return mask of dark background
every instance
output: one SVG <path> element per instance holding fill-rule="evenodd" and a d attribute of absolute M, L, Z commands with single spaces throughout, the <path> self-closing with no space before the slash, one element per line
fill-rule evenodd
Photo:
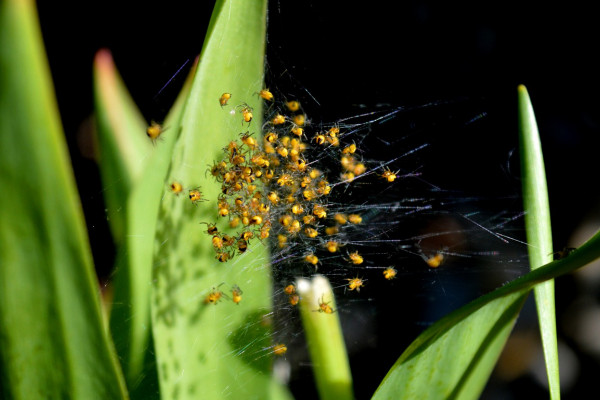
<path fill-rule="evenodd" d="M 541 134 L 548 177 L 555 248 L 566 246 L 574 230 L 593 213 L 599 203 L 599 189 L 594 180 L 599 129 L 598 26 L 591 8 L 547 6 L 539 8 L 512 1 L 471 5 L 406 0 L 394 9 L 375 3 L 356 8 L 343 1 L 271 2 L 269 7 L 266 81 L 273 86 L 284 71 L 291 84 L 281 83 L 281 89 L 307 91 L 321 104 L 313 118 L 333 121 L 382 104 L 415 107 L 432 102 L 452 102 L 465 116 L 485 113 L 478 136 L 458 144 L 450 154 L 427 161 L 431 179 L 447 182 L 443 172 L 448 162 L 463 164 L 476 180 L 489 187 L 488 169 L 478 167 L 476 160 L 493 160 L 498 170 L 506 170 L 516 145 L 516 86 L 525 83 L 531 96 Z M 168 6 L 123 7 L 122 2 L 104 1 L 65 7 L 47 1 L 38 4 L 40 19 L 59 104 L 88 225 L 96 263 L 102 280 L 108 277 L 113 260 L 110 252 L 102 251 L 110 241 L 102 196 L 102 186 L 95 163 L 82 149 L 78 135 L 93 110 L 92 87 L 92 63 L 95 52 L 102 47 L 110 48 L 125 82 L 146 118 L 161 121 L 178 91 L 189 65 L 162 91 L 163 86 L 184 63 L 199 54 L 213 5 L 206 1 L 192 6 L 185 2 L 170 2 Z M 523 398 L 525 388 L 529 398 L 548 398 L 544 390 L 526 373 L 506 381 L 495 378 L 485 398 Z M 578 399 L 593 375 L 599 371 L 597 355 L 588 354 L 568 334 L 565 339 L 579 360 L 579 374 L 566 395 Z M 567 312 L 581 290 L 574 278 L 566 277 L 558 281 L 558 312 Z M 373 391 L 372 382 L 356 388 L 359 396 Z M 597 303 L 597 287 L 588 294 Z M 455 114 L 441 107 L 443 115 Z M 291 386 L 301 394 L 299 386 Z"/>

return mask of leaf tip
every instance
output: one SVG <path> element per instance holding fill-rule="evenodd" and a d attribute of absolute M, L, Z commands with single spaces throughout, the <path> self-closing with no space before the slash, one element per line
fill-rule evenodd
<path fill-rule="evenodd" d="M 95 56 L 94 60 L 94 64 L 100 68 L 109 68 L 113 66 L 114 64 L 112 54 L 109 49 L 103 48 L 99 50 L 98 50 Z"/>
<path fill-rule="evenodd" d="M 517 88 L 519 95 L 524 96 L 528 96 L 528 91 L 525 85 L 521 84 L 519 84 Z"/>

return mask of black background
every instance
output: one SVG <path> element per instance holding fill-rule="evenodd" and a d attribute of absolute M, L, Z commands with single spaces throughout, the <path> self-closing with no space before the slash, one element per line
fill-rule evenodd
<path fill-rule="evenodd" d="M 441 157 L 428 161 L 432 180 L 444 180 L 444 162 L 471 163 L 476 182 L 491 182 L 476 165 L 477 159 L 491 159 L 509 163 L 511 150 L 516 149 L 516 86 L 525 83 L 531 96 L 541 134 L 548 177 L 555 248 L 567 245 L 571 233 L 599 205 L 599 190 L 595 179 L 597 139 L 600 126 L 597 48 L 598 26 L 591 8 L 548 6 L 541 8 L 512 1 L 465 4 L 406 1 L 394 8 L 376 2 L 356 7 L 342 1 L 272 2 L 269 6 L 267 46 L 267 82 L 275 83 L 283 70 L 301 90 L 307 89 L 321 105 L 314 117 L 332 120 L 361 112 L 359 106 L 376 107 L 377 103 L 411 107 L 437 101 L 463 104 L 473 116 L 484 112 L 484 135 L 461 144 L 464 155 Z M 104 250 L 110 242 L 102 197 L 102 186 L 95 163 L 82 152 L 78 132 L 93 110 L 92 87 L 92 63 L 95 52 L 102 47 L 109 48 L 126 83 L 147 120 L 163 118 L 177 92 L 189 65 L 161 92 L 161 88 L 186 61 L 198 55 L 212 10 L 211 2 L 172 2 L 160 5 L 124 6 L 122 2 L 104 1 L 65 7 L 52 2 L 41 2 L 38 6 L 46 48 L 99 274 L 105 280 L 113 262 L 111 253 Z M 532 397 L 546 398 L 545 392 L 532 381 L 522 377 L 497 392 L 489 392 L 490 398 L 525 398 L 517 392 L 526 388 Z M 558 283 L 558 311 L 571 301 L 576 286 L 568 277 Z M 592 371 L 598 371 L 598 360 L 584 354 L 580 357 L 586 371 L 575 385 L 582 392 Z M 356 390 L 360 396 L 373 391 L 372 383 Z M 576 399 L 578 389 L 569 393 Z"/>

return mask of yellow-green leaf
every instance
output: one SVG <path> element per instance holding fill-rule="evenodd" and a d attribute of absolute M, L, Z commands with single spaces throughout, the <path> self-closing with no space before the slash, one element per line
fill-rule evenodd
<path fill-rule="evenodd" d="M 170 126 L 178 135 L 165 185 L 173 181 L 181 182 L 187 190 L 199 187 L 206 202 L 192 203 L 186 193 L 182 196 L 166 191 L 161 202 L 155 242 L 152 309 L 153 328 L 161 395 L 167 398 L 270 398 L 277 389 L 270 375 L 271 356 L 270 329 L 271 295 L 269 250 L 263 243 L 255 241 L 243 255 L 237 255 L 230 261 L 221 263 L 216 260 L 210 237 L 201 222 L 211 223 L 217 220 L 217 199 L 221 189 L 207 172 L 209 165 L 223 157 L 222 149 L 241 132 L 260 130 L 262 106 L 256 93 L 262 88 L 266 21 L 266 1 L 247 2 L 217 1 L 201 54 L 192 89 L 180 121 Z M 254 110 L 254 119 L 249 127 L 243 121 L 238 106 L 244 103 Z M 231 287 L 238 285 L 243 291 L 243 299 L 238 305 L 231 301 Z M 205 299 L 213 290 L 222 292 L 230 298 L 223 297 L 215 304 L 206 304 Z M 228 105 L 222 108 L 218 100 L 225 91 L 233 94 Z M 223 231 L 225 223 L 218 226 Z"/>

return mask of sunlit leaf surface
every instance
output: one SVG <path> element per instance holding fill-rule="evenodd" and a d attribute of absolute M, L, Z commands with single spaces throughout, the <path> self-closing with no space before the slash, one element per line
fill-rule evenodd
<path fill-rule="evenodd" d="M 210 164 L 224 157 L 222 148 L 242 132 L 260 130 L 262 107 L 256 94 L 262 87 L 266 21 L 266 2 L 246 2 L 218 1 L 215 7 L 191 92 L 179 123 L 172 124 L 170 128 L 177 137 L 165 185 L 176 180 L 187 189 L 182 195 L 166 192 L 161 201 L 155 242 L 152 314 L 161 395 L 168 398 L 269 398 L 277 388 L 271 380 L 270 304 L 271 299 L 270 265 L 267 246 L 255 241 L 243 256 L 237 255 L 230 261 L 221 264 L 217 259 L 204 223 L 217 221 L 217 199 L 221 186 L 206 172 Z M 235 107 L 244 103 L 253 108 L 255 119 L 248 127 Z M 231 301 L 231 288 L 236 284 L 244 291 L 242 300 L 238 305 Z M 193 204 L 187 196 L 189 189 L 200 189 L 204 200 Z M 205 303 L 207 296 L 215 290 L 224 294 L 216 304 Z M 229 105 L 221 107 L 219 100 L 224 91 L 232 94 Z M 226 228 L 223 222 L 218 229 Z"/>

